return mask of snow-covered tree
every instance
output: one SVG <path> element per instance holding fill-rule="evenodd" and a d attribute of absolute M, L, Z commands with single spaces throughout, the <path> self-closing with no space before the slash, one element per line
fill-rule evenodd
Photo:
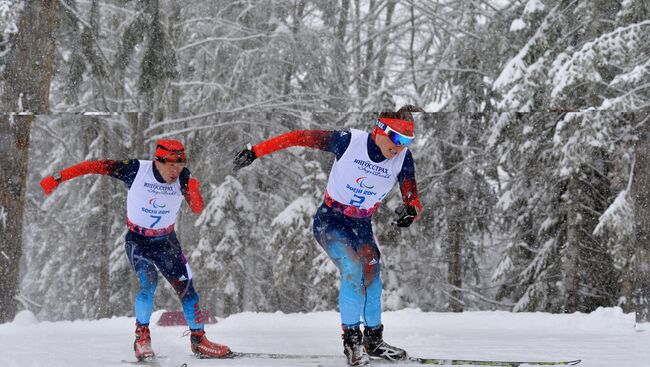
<path fill-rule="evenodd" d="M 252 311 L 265 310 L 265 301 L 257 297 L 257 310 L 250 307 L 255 303 L 247 302 L 249 294 L 259 295 L 258 284 L 251 284 L 251 277 L 267 278 L 270 269 L 262 262 L 266 255 L 257 251 L 256 242 L 251 242 L 249 236 L 242 236 L 243 230 L 247 234 L 251 235 L 256 224 L 253 204 L 247 198 L 242 185 L 233 176 L 227 176 L 223 183 L 206 192 L 208 202 L 204 211 L 197 220 L 196 224 L 201 232 L 201 239 L 195 248 L 190 252 L 189 261 L 195 269 L 202 269 L 195 276 L 196 286 L 203 299 L 202 304 L 210 310 L 220 315 L 248 310 Z"/>

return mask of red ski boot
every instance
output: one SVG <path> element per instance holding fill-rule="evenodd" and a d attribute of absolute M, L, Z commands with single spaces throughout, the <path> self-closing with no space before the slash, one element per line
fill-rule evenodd
<path fill-rule="evenodd" d="M 138 361 L 142 361 L 146 360 L 153 359 L 155 355 L 151 346 L 151 342 L 150 331 L 148 326 L 140 325 L 136 324 L 134 348 L 136 358 Z"/>
<path fill-rule="evenodd" d="M 197 357 L 202 359 L 213 358 L 226 358 L 231 357 L 232 353 L 229 347 L 209 341 L 205 335 L 205 331 L 203 329 L 191 332 L 191 347 L 192 351 Z"/>

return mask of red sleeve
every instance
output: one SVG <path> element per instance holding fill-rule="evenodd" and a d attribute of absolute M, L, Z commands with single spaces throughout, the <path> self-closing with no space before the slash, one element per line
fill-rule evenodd
<path fill-rule="evenodd" d="M 403 199 L 404 205 L 415 206 L 418 212 L 418 217 L 422 210 L 422 206 L 418 196 L 417 189 L 417 184 L 414 178 L 405 178 L 401 183 L 400 187 Z"/>
<path fill-rule="evenodd" d="M 295 146 L 308 147 L 329 151 L 333 141 L 333 131 L 317 130 L 298 130 L 275 137 L 260 143 L 254 146 L 253 150 L 258 158 L 276 151 Z"/>
<path fill-rule="evenodd" d="M 122 162 L 111 160 L 99 160 L 95 161 L 86 161 L 60 171 L 61 182 L 69 180 L 76 177 L 88 174 L 96 174 L 111 175 L 121 167 Z"/>
<path fill-rule="evenodd" d="M 202 195 L 200 189 L 200 183 L 197 179 L 193 178 L 189 178 L 187 185 L 187 189 L 184 193 L 184 196 L 189 205 L 193 213 L 199 214 L 203 211 L 204 205 Z"/>

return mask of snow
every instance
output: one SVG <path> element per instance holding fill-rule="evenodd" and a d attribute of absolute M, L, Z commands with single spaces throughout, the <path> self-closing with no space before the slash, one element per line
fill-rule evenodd
<path fill-rule="evenodd" d="M 543 11 L 546 9 L 545 5 L 539 0 L 529 0 L 524 9 L 523 14 L 525 16 L 529 16 L 532 14 Z"/>
<path fill-rule="evenodd" d="M 519 18 L 512 21 L 509 31 L 514 32 L 528 28 L 526 23 L 523 19 Z"/>
<path fill-rule="evenodd" d="M 514 203 L 514 199 L 512 195 L 512 191 L 509 190 L 504 192 L 503 193 L 500 197 L 497 203 L 497 207 L 504 211 L 509 209 L 512 204 Z"/>
<path fill-rule="evenodd" d="M 520 79 L 524 75 L 524 71 L 526 66 L 523 60 L 525 53 L 521 51 L 517 56 L 508 61 L 506 65 L 499 76 L 493 84 L 493 89 L 495 90 L 503 88 L 509 84 L 514 82 Z"/>
<path fill-rule="evenodd" d="M 601 308 L 590 314 L 511 313 L 500 311 L 491 312 L 437 313 L 410 309 L 384 313 L 385 341 L 405 348 L 414 356 L 466 359 L 553 360 L 583 359 L 582 367 L 648 367 L 650 359 L 650 324 L 634 325 L 634 314 L 625 314 L 618 308 Z M 184 326 L 162 327 L 154 325 L 162 311 L 156 311 L 152 319 L 152 344 L 158 354 L 166 356 L 161 362 L 161 366 L 179 366 L 184 363 L 191 367 L 212 366 L 258 367 L 265 366 L 344 366 L 338 313 L 332 311 L 300 314 L 266 313 L 240 313 L 221 320 L 216 324 L 206 325 L 206 333 L 212 340 L 227 344 L 235 351 L 250 352 L 333 355 L 341 358 L 276 360 L 244 359 L 212 361 L 195 359 L 191 356 L 188 337 L 182 337 Z M 134 318 L 122 317 L 92 321 L 39 322 L 29 312 L 21 312 L 14 322 L 0 325 L 0 365 L 4 367 L 54 366 L 82 366 L 86 367 L 127 366 L 120 360 L 134 360 L 132 346 L 134 326 Z"/>
<path fill-rule="evenodd" d="M 13 324 L 17 326 L 30 326 L 38 323 L 38 319 L 37 318 L 32 312 L 28 311 L 20 311 L 15 317 L 13 321 Z"/>
<path fill-rule="evenodd" d="M 314 213 L 318 209 L 311 199 L 307 197 L 301 197 L 294 201 L 273 220 L 271 224 L 273 226 L 288 226 L 297 223 L 296 226 L 305 226 L 304 219 L 306 213 Z"/>
<path fill-rule="evenodd" d="M 4 208 L 5 207 L 0 206 L 0 225 L 2 229 L 6 228 L 6 225 L 7 213 Z"/>
<path fill-rule="evenodd" d="M 623 222 L 618 225 L 628 229 L 627 230 L 630 234 L 633 230 L 633 219 L 632 209 L 628 199 L 627 190 L 624 190 L 619 193 L 614 201 L 600 217 L 599 219 L 599 223 L 594 230 L 592 234 L 597 235 L 601 234 L 605 227 L 609 224 L 618 221 Z"/>

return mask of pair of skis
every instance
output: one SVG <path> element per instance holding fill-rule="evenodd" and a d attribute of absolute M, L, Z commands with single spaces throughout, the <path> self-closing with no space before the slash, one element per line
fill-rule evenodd
<path fill-rule="evenodd" d="M 410 357 L 404 361 L 393 362 L 381 359 L 372 359 L 371 364 L 389 364 L 393 363 L 406 364 L 439 365 L 453 366 L 456 365 L 479 366 L 510 367 L 516 367 L 524 365 L 531 366 L 574 366 L 579 364 L 582 360 L 558 361 L 499 361 L 475 360 L 433 358 Z M 311 359 L 315 360 L 336 358 L 337 360 L 342 356 L 328 355 L 304 355 L 296 354 L 266 353 L 234 352 L 228 358 L 272 359 L 278 359 L 295 360 L 300 359 L 307 360 Z M 159 359 L 165 357 L 156 357 L 141 361 L 123 361 L 123 362 L 136 365 L 157 367 L 161 366 Z M 187 367 L 187 364 L 184 363 L 178 367 Z"/>
<path fill-rule="evenodd" d="M 475 360 L 451 359 L 411 357 L 404 361 L 391 362 L 391 361 L 380 359 L 372 359 L 370 363 L 374 364 L 381 363 L 379 364 L 404 363 L 430 365 L 458 365 L 481 366 L 510 367 L 515 367 L 524 365 L 535 366 L 574 366 L 579 364 L 582 360 L 560 361 L 497 361 Z M 270 359 L 313 359 L 336 358 L 340 358 L 340 356 L 326 355 L 305 355 L 291 354 L 269 353 L 243 353 L 237 352 L 232 354 L 232 358 L 247 358 Z"/>

